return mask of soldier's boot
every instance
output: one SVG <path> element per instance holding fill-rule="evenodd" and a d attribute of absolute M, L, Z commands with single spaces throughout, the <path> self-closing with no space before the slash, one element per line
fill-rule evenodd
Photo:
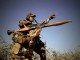
<path fill-rule="evenodd" d="M 45 47 L 41 47 L 41 52 L 40 56 L 41 60 L 46 60 L 46 51 Z"/>

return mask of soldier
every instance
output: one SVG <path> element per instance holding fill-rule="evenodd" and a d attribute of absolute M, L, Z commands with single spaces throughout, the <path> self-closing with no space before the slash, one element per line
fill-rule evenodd
<path fill-rule="evenodd" d="M 17 32 L 16 34 L 18 34 L 18 37 L 15 35 L 15 33 L 13 35 L 15 35 L 15 37 L 17 37 L 18 38 L 18 40 L 15 39 L 13 39 L 16 42 L 13 46 L 12 50 L 14 54 L 16 54 L 16 55 L 22 52 L 20 52 L 22 46 L 25 47 L 27 49 L 27 47 L 31 47 L 34 51 L 40 55 L 41 60 L 46 60 L 45 44 L 40 40 L 40 37 L 38 33 L 40 33 L 42 27 L 41 26 L 38 26 L 38 27 L 35 26 L 33 25 L 37 25 L 32 23 L 35 21 L 36 23 L 39 23 L 35 20 L 36 15 L 32 14 L 32 13 L 30 13 L 27 15 L 26 20 L 21 20 L 19 21 L 19 27 L 21 28 L 17 30 L 14 31 Z M 62 22 L 57 22 L 52 24 L 48 24 L 50 20 L 56 17 L 55 15 L 50 16 L 51 17 L 47 19 L 41 23 L 40 23 L 45 25 L 45 27 L 49 27 L 49 26 L 58 26 L 58 25 L 61 25 L 72 21 L 62 21 Z M 30 37 L 33 37 L 34 36 L 34 39 L 33 39 L 32 38 L 30 39 Z M 38 31 L 38 33 L 36 33 L 34 31 Z M 31 33 L 33 29 L 33 34 Z M 32 43 L 34 43 L 34 45 L 31 45 Z M 34 40 L 34 41 L 31 41 L 31 40 Z M 35 28 L 37 28 L 36 30 Z M 15 49 L 16 46 L 16 49 Z M 28 42 L 26 43 L 26 42 Z M 38 34 L 38 35 L 37 35 Z M 20 35 L 20 36 L 19 35 Z M 34 35 L 35 35 L 35 36 Z M 17 42 L 16 41 L 17 41 Z M 28 46 L 29 45 L 29 46 Z"/>
<path fill-rule="evenodd" d="M 37 24 L 37 20 L 36 22 L 35 17 L 37 16 L 31 13 L 29 13 L 26 18 L 26 20 L 21 20 L 19 21 L 19 25 L 20 29 L 15 31 L 21 32 L 25 35 L 29 36 L 28 35 L 28 34 L 30 31 L 32 29 L 37 28 L 32 26 L 33 25 L 33 21 L 35 21 Z M 45 44 L 40 40 L 40 36 L 36 36 L 34 39 L 34 46 L 32 48 L 35 52 L 39 54 L 41 58 L 41 60 L 46 60 L 45 46 Z M 55 15 L 53 15 L 49 18 L 47 19 L 42 23 L 46 24 L 50 22 L 49 21 L 54 18 L 55 18 Z M 33 41 L 29 42 L 32 43 L 32 42 Z"/>
<path fill-rule="evenodd" d="M 19 21 L 19 25 L 20 29 L 18 30 L 16 30 L 12 33 L 13 37 L 12 38 L 13 42 L 13 46 L 11 50 L 12 58 L 16 58 L 14 57 L 18 56 L 21 57 L 19 56 L 24 55 L 26 52 L 23 53 L 23 50 L 21 49 L 26 48 L 26 49 L 29 48 L 29 41 L 27 39 L 27 35 L 28 37 L 27 33 L 28 34 L 30 29 L 29 25 L 31 25 L 35 17 L 35 15 L 34 15 L 30 13 L 31 14 L 28 14 L 26 19 L 28 20 L 21 20 Z M 31 51 L 31 53 L 27 54 L 28 56 L 29 54 L 29 58 L 33 53 L 32 54 L 31 48 L 29 51 Z M 30 17 L 29 18 L 29 16 L 30 16 Z M 9 32 L 9 31 L 8 30 L 8 32 Z M 30 54 L 31 54 L 31 55 L 30 56 Z M 31 59 L 31 58 L 30 57 L 30 59 Z M 22 56 L 22 57 L 23 57 L 23 56 Z"/>

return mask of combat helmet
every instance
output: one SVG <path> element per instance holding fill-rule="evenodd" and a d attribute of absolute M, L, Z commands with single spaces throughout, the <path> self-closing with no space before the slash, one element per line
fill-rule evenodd
<path fill-rule="evenodd" d="M 29 20 L 30 17 L 35 17 L 37 16 L 31 13 L 28 13 L 26 16 L 26 20 Z"/>

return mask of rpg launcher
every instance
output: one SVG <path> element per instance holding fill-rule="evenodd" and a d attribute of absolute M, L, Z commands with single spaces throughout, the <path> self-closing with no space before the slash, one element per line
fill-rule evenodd
<path fill-rule="evenodd" d="M 44 22 L 42 23 L 34 24 L 30 25 L 31 29 L 35 29 L 36 27 L 41 26 L 43 28 L 47 27 L 56 26 L 62 25 L 73 21 L 69 20 L 65 20 L 67 21 L 61 21 L 50 24 L 45 24 Z"/>
<path fill-rule="evenodd" d="M 61 21 L 51 24 L 45 24 L 44 22 L 42 23 L 34 24 L 30 25 L 31 29 L 32 30 L 36 29 L 39 25 L 40 26 L 43 28 L 47 27 L 56 26 L 62 25 L 73 21 L 69 20 L 65 20 L 67 21 Z M 12 30 L 8 30 L 7 33 L 9 35 L 15 32 Z"/>

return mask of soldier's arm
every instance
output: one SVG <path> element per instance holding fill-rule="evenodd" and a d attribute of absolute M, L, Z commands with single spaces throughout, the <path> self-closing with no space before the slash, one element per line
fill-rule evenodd
<path fill-rule="evenodd" d="M 35 29 L 35 27 L 31 27 L 24 25 L 24 28 L 18 29 L 14 31 L 20 32 L 27 31 Z"/>
<path fill-rule="evenodd" d="M 27 31 L 30 29 L 28 28 L 21 28 L 23 29 L 18 29 L 14 31 L 20 32 Z"/>
<path fill-rule="evenodd" d="M 30 30 L 30 27 L 24 25 L 24 28 L 18 29 L 14 31 L 16 31 L 21 32 Z"/>

